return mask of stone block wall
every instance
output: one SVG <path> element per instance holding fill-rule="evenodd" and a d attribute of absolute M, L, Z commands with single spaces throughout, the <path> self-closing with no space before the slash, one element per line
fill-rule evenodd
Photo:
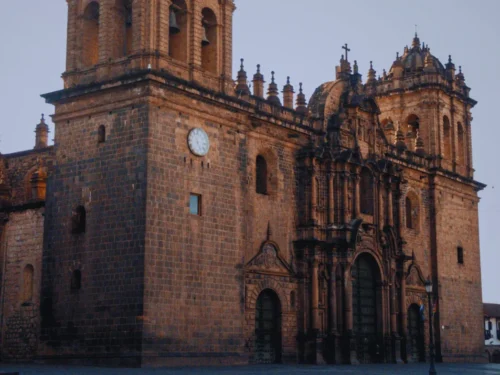
<path fill-rule="evenodd" d="M 286 133 L 267 123 L 257 130 L 253 129 L 246 115 L 208 104 L 203 100 L 192 100 L 159 88 L 154 94 L 159 97 L 151 106 L 148 160 L 147 216 L 145 270 L 143 364 L 189 364 L 194 357 L 199 364 L 248 363 L 249 345 L 255 329 L 255 318 L 245 321 L 245 311 L 255 312 L 255 306 L 246 306 L 245 265 L 258 254 L 270 228 L 272 240 L 276 242 L 281 255 L 288 264 L 292 260 L 295 219 L 295 198 L 294 151 L 299 146 L 278 140 L 286 138 Z M 194 156 L 188 149 L 187 138 L 190 130 L 196 127 L 203 128 L 208 134 L 211 144 L 209 153 L 203 157 Z M 268 163 L 270 195 L 258 195 L 255 191 L 255 161 L 258 154 L 265 156 Z M 201 194 L 202 214 L 198 216 L 189 214 L 189 193 Z M 295 357 L 295 329 L 287 329 L 287 338 L 284 342 L 289 356 Z M 286 295 L 290 292 L 292 283 L 276 293 Z M 296 324 L 288 323 L 288 318 L 283 321 L 290 328 Z"/>
<path fill-rule="evenodd" d="M 36 355 L 40 326 L 39 310 L 42 267 L 43 234 L 44 222 L 44 207 L 33 209 L 10 213 L 8 220 L 3 227 L 1 244 L 2 268 L 1 312 L 2 326 L 1 336 L 2 340 L 2 359 L 12 361 L 22 361 L 31 360 Z"/>
<path fill-rule="evenodd" d="M 57 107 L 54 119 L 57 129 L 55 142 L 57 164 L 49 179 L 45 241 L 41 315 L 42 333 L 39 353 L 42 359 L 84 358 L 89 361 L 131 365 L 138 365 L 140 361 L 143 307 L 144 252 L 146 157 L 148 106 L 140 102 L 131 103 L 126 101 L 128 96 L 137 94 L 132 90 L 125 90 L 110 96 L 106 100 L 82 97 Z M 78 206 L 85 208 L 85 230 L 75 233 L 73 225 Z M 98 143 L 98 128 L 102 125 L 106 126 L 106 140 Z M 81 279 L 76 283 L 77 273 Z M 106 106 L 113 100 L 113 106 Z"/>
<path fill-rule="evenodd" d="M 479 200 L 474 189 L 444 178 L 436 181 L 436 210 L 437 246 L 436 263 L 439 286 L 439 318 L 442 356 L 444 361 L 450 362 L 455 361 L 463 362 L 482 361 L 484 350 L 484 328 L 479 245 L 478 206 Z M 463 264 L 458 263 L 457 252 L 458 247 L 463 248 Z"/>

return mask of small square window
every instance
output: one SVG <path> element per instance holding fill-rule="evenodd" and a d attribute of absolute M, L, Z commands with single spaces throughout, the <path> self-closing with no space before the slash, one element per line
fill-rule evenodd
<path fill-rule="evenodd" d="M 201 216 L 201 195 L 195 194 L 190 194 L 190 199 L 189 204 L 190 214 L 194 215 Z"/>
<path fill-rule="evenodd" d="M 462 247 L 457 247 L 457 258 L 458 264 L 464 264 L 464 252 Z"/>

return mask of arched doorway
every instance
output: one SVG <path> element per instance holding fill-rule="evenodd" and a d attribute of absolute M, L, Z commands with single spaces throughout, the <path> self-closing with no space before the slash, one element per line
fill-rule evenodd
<path fill-rule="evenodd" d="M 356 348 L 358 360 L 362 363 L 375 363 L 380 360 L 382 352 L 382 344 L 379 335 L 381 332 L 379 325 L 379 319 L 380 291 L 378 287 L 380 276 L 377 264 L 371 255 L 367 254 L 362 254 L 358 258 L 352 268 L 353 332 L 356 339 Z"/>
<path fill-rule="evenodd" d="M 281 305 L 278 296 L 271 290 L 267 289 L 262 292 L 257 299 L 255 324 L 256 328 L 255 358 L 255 362 L 260 363 L 281 363 L 281 347 L 282 343 L 281 336 Z"/>
<path fill-rule="evenodd" d="M 420 312 L 420 308 L 417 304 L 413 304 L 408 308 L 407 319 L 408 341 L 408 347 L 407 358 L 408 362 L 424 362 L 425 360 L 424 328 L 423 323 Z"/>

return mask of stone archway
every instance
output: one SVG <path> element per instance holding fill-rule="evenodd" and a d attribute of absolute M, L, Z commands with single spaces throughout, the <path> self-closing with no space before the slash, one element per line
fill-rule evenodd
<path fill-rule="evenodd" d="M 370 254 L 364 253 L 358 257 L 352 267 L 352 301 L 353 323 L 353 332 L 356 342 L 356 346 L 357 358 L 360 363 L 375 363 L 380 361 L 383 345 L 381 340 L 382 334 L 382 329 L 380 324 L 381 318 L 381 301 L 382 299 L 380 285 L 381 276 L 377 262 Z"/>
<path fill-rule="evenodd" d="M 272 289 L 265 289 L 260 294 L 256 302 L 255 325 L 255 363 L 281 363 L 282 353 L 282 342 L 281 317 L 282 313 L 281 304 L 278 296 Z"/>
<path fill-rule="evenodd" d="M 408 362 L 425 362 L 425 351 L 424 330 L 424 326 L 419 305 L 415 304 L 411 304 L 408 309 L 407 316 L 407 325 L 408 341 L 407 358 Z"/>

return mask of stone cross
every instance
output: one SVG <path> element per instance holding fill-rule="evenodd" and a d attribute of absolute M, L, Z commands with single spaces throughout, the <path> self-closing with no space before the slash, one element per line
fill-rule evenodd
<path fill-rule="evenodd" d="M 345 56 L 346 54 L 346 59 L 344 60 L 348 61 L 348 52 L 352 51 L 348 48 L 348 44 L 346 42 L 345 46 L 342 47 L 342 49 L 344 49 L 346 51 Z"/>

